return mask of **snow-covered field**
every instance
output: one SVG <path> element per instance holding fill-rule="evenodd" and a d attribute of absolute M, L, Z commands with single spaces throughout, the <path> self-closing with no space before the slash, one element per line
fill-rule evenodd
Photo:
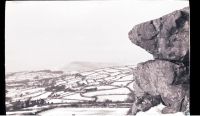
<path fill-rule="evenodd" d="M 118 87 L 122 85 L 121 84 L 125 85 L 129 82 L 126 80 L 132 80 L 131 69 L 128 67 L 106 67 L 108 68 L 103 68 L 80 73 L 76 73 L 72 74 L 71 73 L 67 74 L 66 72 L 57 74 L 49 70 L 46 71 L 24 72 L 13 73 L 12 75 L 6 77 L 7 86 L 7 90 L 6 97 L 10 97 L 12 99 L 12 103 L 18 100 L 26 100 L 30 98 L 33 100 L 42 99 L 46 100 L 57 99 L 57 98 L 62 99 L 73 99 L 71 98 L 83 100 L 88 99 L 86 100 L 91 100 L 91 98 L 80 96 L 80 92 L 82 91 L 83 92 L 91 87 L 97 88 L 97 90 L 95 91 L 84 93 L 82 94 L 87 94 L 90 96 L 100 95 L 105 94 L 128 94 L 130 91 L 126 88 L 124 88 Z M 60 86 L 66 86 L 61 90 L 55 90 Z M 74 96 L 70 96 L 75 93 L 78 95 Z M 125 81 L 123 82 L 118 82 L 117 83 L 118 79 L 121 79 L 118 81 Z M 17 80 L 18 81 L 14 81 L 12 80 Z M 49 88 L 49 90 L 45 89 Z M 18 86 L 21 85 L 23 86 Z"/>
<path fill-rule="evenodd" d="M 63 99 L 70 99 L 74 100 L 72 99 L 81 100 L 86 100 L 90 101 L 91 99 L 91 101 L 95 99 L 93 98 L 88 98 L 80 96 L 80 94 L 78 93 L 76 94 L 67 96 L 62 98 Z"/>
<path fill-rule="evenodd" d="M 97 89 L 100 90 L 113 89 L 118 87 L 112 86 L 98 86 Z"/>
<path fill-rule="evenodd" d="M 128 94 L 131 92 L 126 88 L 119 88 L 117 89 L 113 89 L 101 91 L 97 91 L 84 93 L 85 96 L 96 96 L 103 95 L 116 94 Z"/>
<path fill-rule="evenodd" d="M 112 102 L 121 101 L 125 101 L 128 97 L 128 95 L 104 95 L 100 96 L 97 96 L 97 101 L 99 102 L 103 102 L 107 100 L 111 100 Z"/>
<path fill-rule="evenodd" d="M 40 95 L 31 99 L 31 100 L 44 99 L 48 97 L 52 92 L 47 92 L 45 93 Z"/>
<path fill-rule="evenodd" d="M 158 105 L 154 107 L 153 107 L 147 111 L 145 112 L 139 112 L 135 115 L 138 116 L 185 116 L 182 112 L 178 112 L 173 114 L 162 114 L 161 111 L 165 106 L 162 104 L 160 104 Z"/>
<path fill-rule="evenodd" d="M 62 116 L 90 116 L 110 116 L 108 115 L 117 116 L 125 116 L 127 113 L 129 109 L 130 108 L 57 108 L 50 110 L 39 113 L 39 115 L 44 116 L 53 116 L 57 115 Z M 139 112 L 135 115 L 138 116 L 185 116 L 184 114 L 180 112 L 172 114 L 162 114 L 161 111 L 165 106 L 162 104 L 156 105 L 158 106 L 153 107 L 147 111 L 145 112 Z"/>
<path fill-rule="evenodd" d="M 121 86 L 125 86 L 132 81 L 115 81 L 117 82 L 113 82 L 112 85 Z"/>
<path fill-rule="evenodd" d="M 88 115 L 95 116 L 121 116 L 126 115 L 126 114 L 129 109 L 130 108 L 58 108 L 54 109 L 46 111 L 39 113 L 39 115 L 44 116 L 90 116 Z"/>

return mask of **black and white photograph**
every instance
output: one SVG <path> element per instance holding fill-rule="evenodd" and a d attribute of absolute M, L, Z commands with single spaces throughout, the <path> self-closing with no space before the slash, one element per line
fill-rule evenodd
<path fill-rule="evenodd" d="M 28 115 L 51 116 L 132 116 L 186 116 L 190 115 L 190 8 L 188 0 L 103 0 L 47 1 L 28 1 L 30 0 L 18 1 L 6 1 L 5 8 L 5 92 L 6 115 Z"/>

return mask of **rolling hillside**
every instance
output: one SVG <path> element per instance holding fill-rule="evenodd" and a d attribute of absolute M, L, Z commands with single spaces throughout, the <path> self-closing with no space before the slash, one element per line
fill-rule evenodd
<path fill-rule="evenodd" d="M 94 70 L 86 71 L 81 73 L 77 73 L 71 74 L 61 71 L 54 71 L 46 70 L 27 72 L 22 72 L 14 73 L 7 75 L 6 80 L 6 88 L 7 92 L 6 94 L 7 102 L 6 100 L 7 106 L 7 110 L 10 111 L 23 110 L 23 109 L 31 106 L 38 106 L 38 104 L 34 105 L 35 101 L 41 100 L 41 99 L 45 102 L 40 106 L 44 105 L 55 104 L 67 104 L 80 103 L 78 104 L 85 103 L 103 103 L 107 102 L 112 103 L 131 103 L 130 99 L 130 95 L 132 90 L 132 84 L 134 80 L 132 73 L 132 69 L 135 66 L 117 66 L 113 67 L 101 68 Z M 24 105 L 28 100 L 29 106 Z M 116 107 L 126 107 L 127 105 L 122 106 L 113 106 Z M 19 106 L 15 104 L 18 102 Z M 104 105 L 106 104 L 101 104 Z"/>

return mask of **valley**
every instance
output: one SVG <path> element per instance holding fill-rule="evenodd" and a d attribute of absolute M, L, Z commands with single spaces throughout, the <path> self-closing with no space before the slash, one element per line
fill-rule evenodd
<path fill-rule="evenodd" d="M 57 107 L 74 107 L 83 108 L 87 107 L 106 108 L 130 108 L 133 101 L 132 97 L 133 85 L 134 79 L 132 73 L 132 69 L 136 66 L 116 66 L 114 67 L 109 67 L 103 68 L 87 71 L 82 72 L 72 73 L 62 71 L 40 70 L 41 71 L 22 72 L 10 73 L 6 75 L 6 102 L 7 114 L 34 114 L 41 111 Z"/>

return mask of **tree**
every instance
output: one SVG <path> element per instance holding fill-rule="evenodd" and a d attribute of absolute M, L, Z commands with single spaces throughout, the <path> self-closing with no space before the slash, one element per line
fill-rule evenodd
<path fill-rule="evenodd" d="M 77 103 L 73 103 L 72 105 L 71 103 L 71 107 L 78 107 L 78 104 Z"/>
<path fill-rule="evenodd" d="M 112 103 L 112 100 L 107 99 L 103 102 L 108 103 Z"/>
<path fill-rule="evenodd" d="M 22 108 L 22 103 L 19 99 L 19 101 L 17 101 L 13 104 L 13 108 L 14 110 L 18 110 Z"/>
<path fill-rule="evenodd" d="M 29 99 L 25 101 L 25 106 L 28 107 L 30 106 L 30 99 Z"/>
<path fill-rule="evenodd" d="M 40 100 L 40 105 L 44 105 L 45 104 L 45 100 L 43 99 Z"/>

